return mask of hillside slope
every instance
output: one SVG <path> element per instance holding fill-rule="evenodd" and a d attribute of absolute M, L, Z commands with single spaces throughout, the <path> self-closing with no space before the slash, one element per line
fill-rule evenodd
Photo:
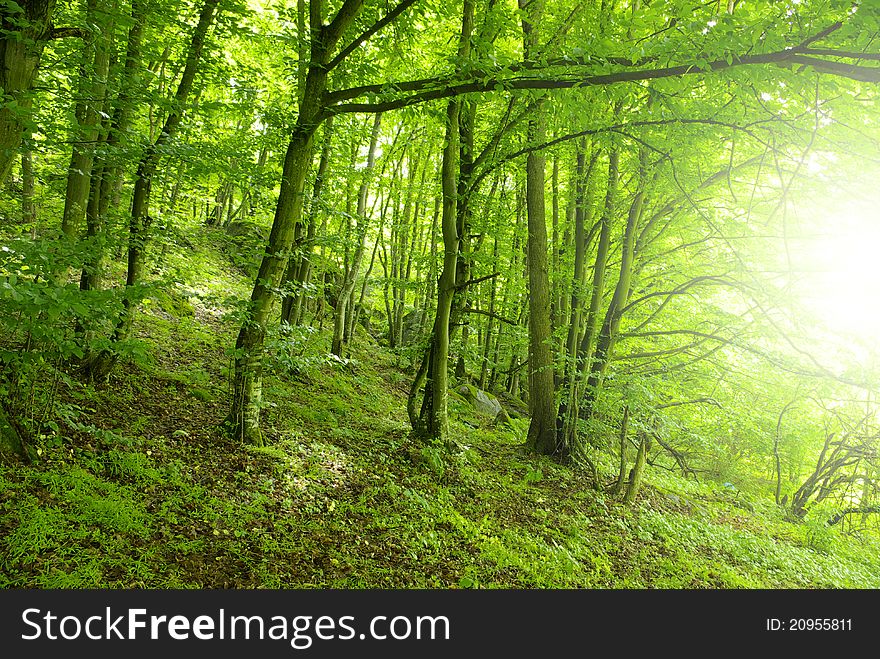
<path fill-rule="evenodd" d="M 786 522 L 774 506 L 718 486 L 649 470 L 639 501 L 630 509 L 613 500 L 585 472 L 524 453 L 525 419 L 500 428 L 475 415 L 463 400 L 452 399 L 453 427 L 462 452 L 454 456 L 410 438 L 405 405 L 410 376 L 398 367 L 397 358 L 362 333 L 350 361 L 327 359 L 329 337 L 324 331 L 275 339 L 266 413 L 267 447 L 242 447 L 226 437 L 218 426 L 226 413 L 228 355 L 235 324 L 223 302 L 244 284 L 233 265 L 224 263 L 215 234 L 203 233 L 195 254 L 203 254 L 197 279 L 181 279 L 175 295 L 155 294 L 137 324 L 147 354 L 141 361 L 119 365 L 108 385 L 92 389 L 72 379 L 60 383 L 64 421 L 33 466 L 5 458 L 0 465 L 0 587 L 79 588 L 459 588 L 681 588 L 880 587 L 880 548 L 875 541 L 839 536 L 820 526 Z"/>

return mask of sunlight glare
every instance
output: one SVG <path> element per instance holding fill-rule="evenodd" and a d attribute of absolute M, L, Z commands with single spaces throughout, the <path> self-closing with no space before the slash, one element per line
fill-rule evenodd
<path fill-rule="evenodd" d="M 828 329 L 836 333 L 870 340 L 880 335 L 880 202 L 871 204 L 868 200 L 849 199 L 824 212 L 825 217 L 818 220 L 818 235 L 810 241 L 805 253 L 807 275 L 802 282 L 802 299 Z"/>

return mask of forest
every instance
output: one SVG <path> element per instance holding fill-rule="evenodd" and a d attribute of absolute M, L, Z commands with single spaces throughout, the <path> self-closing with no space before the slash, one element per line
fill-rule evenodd
<path fill-rule="evenodd" d="M 880 1 L 867 0 L 0 0 L 0 588 L 473 588 L 755 589 L 880 588 Z"/>

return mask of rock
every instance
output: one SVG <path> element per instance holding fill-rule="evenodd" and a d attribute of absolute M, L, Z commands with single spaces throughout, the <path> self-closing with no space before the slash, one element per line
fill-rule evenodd
<path fill-rule="evenodd" d="M 475 396 L 475 388 L 466 384 L 460 385 L 462 386 L 457 387 L 455 391 L 468 401 L 468 402 L 473 403 Z"/>
<path fill-rule="evenodd" d="M 502 407 L 496 416 L 492 424 L 496 426 L 501 425 L 505 425 L 509 426 L 511 423 L 511 418 L 504 408 Z"/>
<path fill-rule="evenodd" d="M 503 409 L 498 399 L 484 391 L 477 389 L 476 392 L 476 401 L 474 405 L 477 411 L 488 416 L 496 417 Z"/>
<path fill-rule="evenodd" d="M 268 231 L 263 227 L 253 222 L 247 221 L 235 221 L 226 226 L 225 230 L 228 235 L 234 237 L 253 237 L 265 241 L 268 237 Z"/>
<path fill-rule="evenodd" d="M 404 315 L 403 319 L 401 345 L 406 346 L 416 343 L 420 337 L 423 320 L 423 312 L 417 308 Z"/>
<path fill-rule="evenodd" d="M 494 418 L 503 410 L 499 400 L 490 394 L 471 385 L 463 384 L 456 391 L 464 397 L 474 408 L 480 414 Z"/>
<path fill-rule="evenodd" d="M 527 404 L 520 399 L 506 392 L 503 392 L 498 395 L 499 400 L 511 418 L 525 418 L 529 416 L 528 408 Z"/>

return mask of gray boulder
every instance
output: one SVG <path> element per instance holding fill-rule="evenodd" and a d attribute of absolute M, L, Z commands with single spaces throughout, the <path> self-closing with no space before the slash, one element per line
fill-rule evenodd
<path fill-rule="evenodd" d="M 474 408 L 480 414 L 490 417 L 494 419 L 502 411 L 502 407 L 497 398 L 490 394 L 471 385 L 463 384 L 457 390 Z"/>

